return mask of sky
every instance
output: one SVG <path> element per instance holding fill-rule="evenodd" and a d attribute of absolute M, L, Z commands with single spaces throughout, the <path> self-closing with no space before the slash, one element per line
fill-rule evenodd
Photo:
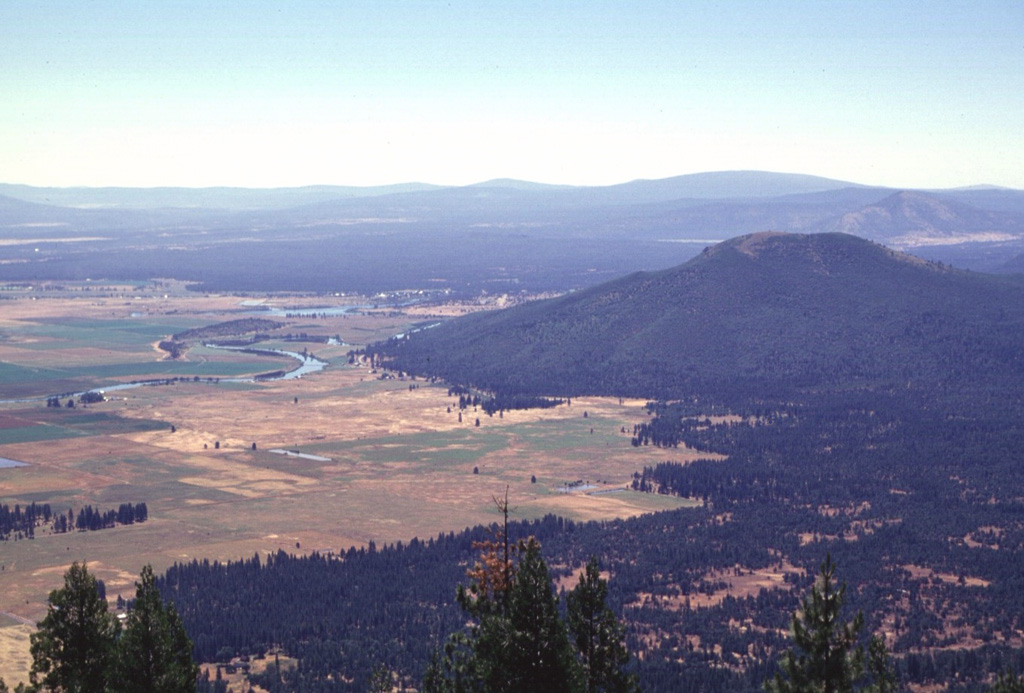
<path fill-rule="evenodd" d="M 1024 189 L 1024 5 L 1016 0 L 948 2 L 707 0 L 607 1 L 262 0 L 258 2 L 170 0 L 6 0 L 0 3 L 0 182 L 47 186 L 226 186 L 379 185 L 412 181 L 459 186 L 500 177 L 574 185 L 601 185 L 708 171 L 762 170 L 810 174 L 867 184 L 931 189 L 986 184 Z"/>

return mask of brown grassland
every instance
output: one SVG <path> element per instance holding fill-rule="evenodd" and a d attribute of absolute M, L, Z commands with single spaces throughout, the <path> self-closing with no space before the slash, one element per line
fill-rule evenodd
<path fill-rule="evenodd" d="M 625 517 L 687 504 L 682 500 L 626 490 L 633 472 L 664 459 L 686 460 L 695 453 L 631 447 L 632 424 L 645 419 L 644 402 L 588 397 L 552 409 L 509 412 L 491 417 L 469 409 L 461 415 L 444 385 L 409 379 L 383 379 L 366 366 L 347 364 L 348 346 L 275 342 L 270 345 L 295 350 L 306 346 L 330 366 L 300 379 L 262 382 L 192 382 L 189 368 L 200 369 L 204 380 L 224 368 L 224 376 L 291 368 L 292 361 L 194 348 L 172 373 L 187 377 L 177 384 L 113 391 L 106 402 L 73 409 L 45 407 L 45 398 L 66 383 L 101 385 L 169 374 L 166 356 L 153 345 L 173 332 L 237 318 L 254 304 L 288 308 L 342 304 L 347 298 L 205 295 L 184 292 L 180 285 L 166 283 L 143 286 L 111 286 L 28 292 L 0 301 L 0 401 L 31 396 L 31 401 L 0 403 L 0 457 L 28 463 L 25 467 L 0 468 L 0 504 L 48 503 L 60 513 L 89 504 L 104 511 L 127 502 L 148 504 L 149 521 L 100 531 L 57 534 L 40 527 L 34 539 L 0 543 L 0 675 L 10 684 L 27 679 L 29 626 L 44 615 L 47 597 L 72 561 L 84 561 L 107 586 L 108 597 L 130 596 L 140 569 L 148 563 L 161 572 L 174 562 L 196 559 L 227 560 L 272 552 L 341 551 L 353 546 L 431 536 L 498 519 L 492 498 L 508 490 L 517 518 L 555 513 L 579 520 Z M 361 345 L 406 330 L 415 321 L 495 306 L 486 304 L 421 306 L 401 312 L 383 308 L 327 317 L 271 317 L 285 324 L 281 332 L 340 335 L 346 344 Z M 594 487 L 585 492 L 564 492 L 561 487 L 579 479 Z M 64 333 L 65 320 L 79 326 Z M 132 364 L 130 376 L 116 369 Z M 309 456 L 275 454 L 275 449 Z"/>

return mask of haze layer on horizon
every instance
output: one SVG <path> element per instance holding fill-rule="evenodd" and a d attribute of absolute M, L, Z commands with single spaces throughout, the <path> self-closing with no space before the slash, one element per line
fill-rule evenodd
<path fill-rule="evenodd" d="M 984 183 L 1024 189 L 1024 134 L 1019 114 L 1024 112 L 1024 4 L 997 0 L 977 2 L 537 2 L 501 3 L 296 0 L 285 4 L 229 2 L 58 2 L 1 4 L 0 11 L 0 181 L 45 186 L 203 186 L 280 187 L 315 184 L 374 185 L 414 181 L 462 185 L 503 176 L 548 183 L 595 185 L 713 170 L 763 170 L 804 173 L 874 185 L 936 189 Z"/>

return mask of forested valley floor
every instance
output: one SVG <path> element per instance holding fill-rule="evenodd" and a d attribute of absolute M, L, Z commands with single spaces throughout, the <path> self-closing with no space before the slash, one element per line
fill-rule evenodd
<path fill-rule="evenodd" d="M 610 603 L 628 625 L 628 643 L 644 691 L 756 690 L 775 669 L 780 651 L 788 646 L 788 622 L 824 557 L 830 553 L 849 589 L 847 609 L 866 613 L 867 631 L 883 636 L 905 685 L 945 684 L 952 691 L 983 691 L 993 675 L 1010 667 L 1024 671 L 1022 651 L 1024 548 L 1019 450 L 1023 409 L 1009 386 L 986 405 L 973 397 L 971 411 L 960 410 L 956 393 L 928 394 L 929 407 L 919 407 L 912 392 L 856 393 L 746 411 L 742 420 L 713 424 L 680 406 L 658 408 L 658 418 L 677 421 L 680 440 L 699 449 L 728 454 L 728 460 L 666 463 L 638 471 L 635 484 L 653 492 L 702 498 L 705 506 L 611 522 L 579 524 L 553 518 L 515 526 L 517 536 L 536 535 L 557 580 L 568 580 L 594 554 L 609 575 Z M 180 608 L 201 657 L 210 658 L 223 646 L 252 655 L 279 647 L 300 659 L 298 673 L 311 689 L 357 690 L 379 663 L 396 671 L 409 686 L 421 676 L 430 652 L 464 618 L 455 603 L 455 585 L 465 583 L 474 543 L 488 534 L 482 528 L 332 557 L 277 557 L 228 565 L 190 564 L 174 567 L 160 583 Z"/>

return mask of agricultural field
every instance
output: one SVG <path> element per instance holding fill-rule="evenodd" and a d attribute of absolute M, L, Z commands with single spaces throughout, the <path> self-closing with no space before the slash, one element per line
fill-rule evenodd
<path fill-rule="evenodd" d="M 147 522 L 99 530 L 56 533 L 40 526 L 33 539 L 0 541 L 0 674 L 9 683 L 25 679 L 30 626 L 45 613 L 46 598 L 72 561 L 83 561 L 105 583 L 109 600 L 130 596 L 139 571 L 147 562 L 160 572 L 176 561 L 233 559 L 272 552 L 324 552 L 430 536 L 498 519 L 492 498 L 508 491 L 517 518 L 553 513 L 580 520 L 624 517 L 685 505 L 684 499 L 628 491 L 633 472 L 667 458 L 684 460 L 696 453 L 631 447 L 632 425 L 645 420 L 644 402 L 603 398 L 576 399 L 555 408 L 488 415 L 471 407 L 461 412 L 446 386 L 372 371 L 366 364 L 349 364 L 350 349 L 403 331 L 422 321 L 479 309 L 488 305 L 418 305 L 401 309 L 340 297 L 200 295 L 165 283 L 26 291 L 0 298 L 0 458 L 25 464 L 0 468 L 0 504 L 48 503 L 56 514 L 90 505 L 101 510 L 145 502 L 149 510 Z M 291 380 L 245 381 L 245 376 L 294 368 L 294 359 L 214 350 L 195 344 L 182 359 L 172 359 L 156 345 L 174 333 L 245 317 L 268 307 L 258 316 L 283 323 L 260 348 L 309 351 L 328 364 L 324 370 Z M 106 391 L 106 401 L 67 408 L 68 393 L 148 379 L 172 379 L 163 384 Z M 276 338 L 289 333 L 310 335 L 308 343 Z M 320 334 L 339 337 L 340 344 L 314 340 Z M 47 398 L 60 394 L 60 407 L 47 406 Z"/>

